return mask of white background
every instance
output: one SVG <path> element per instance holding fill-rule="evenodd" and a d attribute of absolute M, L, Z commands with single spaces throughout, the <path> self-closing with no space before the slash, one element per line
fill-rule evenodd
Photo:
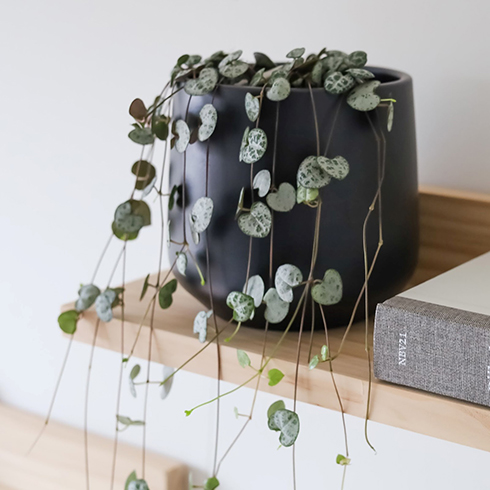
<path fill-rule="evenodd" d="M 153 0 L 19 0 L 2 4 L 0 15 L 0 124 L 1 206 L 0 303 L 1 307 L 0 400 L 40 414 L 45 413 L 66 344 L 56 324 L 59 305 L 74 298 L 79 282 L 88 281 L 106 238 L 114 206 L 126 199 L 133 180 L 129 170 L 138 152 L 126 136 L 131 121 L 127 113 L 129 101 L 138 96 L 149 101 L 162 87 L 177 56 L 185 52 L 208 54 L 218 49 L 243 49 L 249 59 L 255 50 L 266 51 L 274 58 L 282 58 L 289 49 L 303 45 L 315 52 L 325 45 L 332 49 L 368 51 L 370 63 L 405 70 L 414 78 L 421 183 L 490 192 L 488 117 L 490 107 L 489 4 L 486 0 L 409 0 L 280 1 L 194 0 L 168 2 Z M 346 489 L 489 489 L 489 454 L 372 423 L 370 432 L 379 454 L 373 455 L 363 442 L 362 421 L 348 417 L 353 463 L 348 474 Z M 194 470 L 196 483 L 211 470 L 214 408 L 203 409 L 186 420 L 182 410 L 214 395 L 215 381 L 182 372 L 169 399 L 161 403 L 157 393 L 152 394 L 149 412 L 149 447 L 187 462 Z M 262 393 L 257 404 L 257 417 L 223 467 L 220 476 L 223 490 L 292 489 L 290 450 L 277 450 L 277 434 L 267 431 L 263 414 L 274 397 Z M 298 446 L 298 488 L 339 488 L 341 471 L 334 463 L 336 453 L 343 451 L 339 414 L 299 403 L 303 424 Z M 118 359 L 114 353 L 97 350 L 95 359 L 90 424 L 95 432 L 112 436 Z M 75 344 L 54 412 L 55 418 L 80 427 L 88 346 Z M 146 230 L 128 252 L 128 278 L 136 278 L 156 270 L 158 229 Z M 234 405 L 246 412 L 252 393 L 248 388 L 223 403 L 223 445 L 232 439 L 240 426 L 232 414 Z M 122 411 L 135 417 L 141 416 L 141 399 L 134 401 L 125 394 Z M 141 434 L 137 429 L 124 432 L 124 439 L 139 443 Z M 107 277 L 108 269 L 102 270 L 101 281 Z"/>

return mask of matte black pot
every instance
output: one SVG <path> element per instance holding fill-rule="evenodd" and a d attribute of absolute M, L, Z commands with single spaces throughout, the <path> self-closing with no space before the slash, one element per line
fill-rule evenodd
<path fill-rule="evenodd" d="M 330 326 L 347 324 L 364 280 L 362 237 L 363 222 L 377 189 L 378 169 L 377 142 L 366 113 L 359 112 L 348 106 L 344 99 L 341 103 L 327 156 L 343 155 L 350 163 L 350 174 L 342 181 L 334 180 L 320 191 L 323 200 L 319 250 L 314 276 L 321 279 L 326 269 L 335 268 L 343 278 L 344 294 L 341 302 L 326 309 Z M 382 83 L 376 92 L 383 98 L 396 98 L 393 130 L 388 134 L 386 130 L 387 109 L 382 107 L 369 113 L 378 133 L 382 130 L 386 136 L 386 167 L 382 193 L 383 246 L 369 284 L 369 302 L 371 312 L 376 304 L 400 292 L 414 271 L 418 253 L 418 195 L 416 146 L 412 83 L 411 77 L 401 72 L 380 68 L 370 68 Z M 222 85 L 216 92 L 213 103 L 218 112 L 218 126 L 209 142 L 208 195 L 214 200 L 214 214 L 209 228 L 202 236 L 198 247 L 192 243 L 190 247 L 206 277 L 206 240 L 209 246 L 210 273 L 214 298 L 214 309 L 221 318 L 230 319 L 232 314 L 225 301 L 229 292 L 242 290 L 246 278 L 249 244 L 249 238 L 240 231 L 234 217 L 241 188 L 247 188 L 245 205 L 250 204 L 250 166 L 238 160 L 240 145 L 245 126 L 252 126 L 244 111 L 244 98 L 247 91 L 257 95 L 260 90 L 256 88 Z M 316 154 L 315 128 L 309 89 L 292 89 L 289 98 L 280 103 L 275 184 L 288 182 L 296 186 L 296 170 L 305 157 Z M 316 210 L 297 204 L 290 213 L 274 213 L 273 223 L 274 245 L 272 271 L 286 262 L 299 266 L 306 278 L 309 271 Z M 183 225 L 182 198 L 170 213 L 172 239 L 180 243 L 183 237 L 183 226 L 187 226 L 187 238 L 191 242 L 188 216 L 194 202 L 206 193 L 206 159 L 207 143 L 196 142 L 188 148 L 184 163 L 184 155 L 171 151 L 170 185 L 181 184 L 185 167 L 186 221 Z M 319 123 L 322 154 L 325 147 L 340 97 L 327 94 L 323 88 L 314 88 L 313 92 Z M 271 169 L 277 104 L 265 98 L 259 126 L 266 131 L 269 142 L 267 153 L 253 167 L 254 174 L 263 169 Z M 258 274 L 269 284 L 269 238 L 253 239 L 251 275 Z M 202 287 L 195 268 L 190 259 L 186 277 L 176 274 L 181 285 L 204 304 L 210 307 L 208 287 Z M 371 262 L 378 243 L 378 211 L 371 215 L 367 230 L 368 255 Z M 212 94 L 202 97 L 193 97 L 190 102 L 187 120 L 191 128 L 196 125 L 199 111 L 204 104 L 212 101 Z M 175 97 L 174 118 L 185 118 L 189 97 L 182 91 Z M 264 327 L 263 305 L 250 325 Z M 171 263 L 180 247 L 172 243 L 170 251 Z M 356 317 L 364 317 L 362 302 Z M 273 327 L 284 328 L 286 322 Z M 295 303 L 300 298 L 296 290 Z"/>

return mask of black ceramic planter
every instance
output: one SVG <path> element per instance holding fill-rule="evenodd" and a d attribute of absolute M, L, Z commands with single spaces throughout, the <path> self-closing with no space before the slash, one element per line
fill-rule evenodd
<path fill-rule="evenodd" d="M 344 294 L 341 303 L 326 308 L 330 326 L 347 324 L 364 280 L 362 237 L 363 222 L 377 189 L 378 163 L 377 143 L 366 114 L 352 109 L 343 99 L 341 103 L 327 156 L 343 155 L 350 163 L 350 174 L 342 181 L 334 180 L 320 191 L 323 200 L 319 250 L 314 276 L 321 279 L 328 268 L 339 270 L 343 280 Z M 376 304 L 401 291 L 416 267 L 418 251 L 418 202 L 416 145 L 412 85 L 411 77 L 401 72 L 379 68 L 370 68 L 382 83 L 376 92 L 383 98 L 396 98 L 394 123 L 391 133 L 386 132 L 386 108 L 379 108 L 369 114 L 378 132 L 382 129 L 386 136 L 386 166 L 382 194 L 383 246 L 369 284 L 369 304 L 372 311 Z M 200 245 L 190 247 L 206 277 L 206 241 L 209 246 L 209 258 L 215 311 L 221 318 L 230 319 L 232 314 L 225 301 L 230 291 L 241 291 L 245 282 L 250 238 L 241 232 L 235 220 L 235 213 L 241 188 L 247 189 L 245 205 L 250 204 L 250 166 L 238 160 L 240 145 L 245 126 L 252 126 L 244 111 L 244 98 L 247 91 L 257 95 L 260 89 L 223 85 L 217 89 L 213 103 L 218 112 L 217 129 L 209 141 L 208 195 L 214 200 L 214 214 L 208 230 L 202 234 Z M 297 167 L 307 156 L 316 154 L 316 138 L 309 90 L 293 88 L 289 98 L 280 103 L 275 184 L 288 182 L 296 186 Z M 286 262 L 300 267 L 306 277 L 309 271 L 316 210 L 297 204 L 290 213 L 274 213 L 273 224 L 274 245 L 272 271 Z M 184 225 L 191 243 L 188 215 L 195 201 L 206 194 L 206 155 L 208 143 L 198 142 L 189 146 L 185 156 L 172 150 L 169 185 L 182 184 L 185 169 L 186 222 L 183 223 L 182 198 L 170 213 L 172 240 L 182 242 Z M 321 150 L 323 154 L 340 97 L 327 94 L 322 87 L 313 89 L 320 130 Z M 267 133 L 269 144 L 265 156 L 254 165 L 254 173 L 272 166 L 277 103 L 265 99 L 259 125 Z M 253 240 L 251 267 L 251 275 L 260 274 L 268 287 L 270 237 Z M 196 271 L 190 260 L 185 278 L 176 272 L 179 283 L 206 306 L 210 307 L 208 287 L 202 287 Z M 378 215 L 375 211 L 368 222 L 367 237 L 369 261 L 373 258 L 378 242 Z M 187 119 L 191 127 L 195 126 L 200 108 L 213 99 L 211 95 L 191 98 Z M 182 90 L 175 98 L 174 117 L 184 119 L 189 98 Z M 264 327 L 263 305 L 249 325 Z M 172 244 L 170 250 L 171 263 L 180 247 Z M 357 318 L 363 317 L 362 303 Z M 284 328 L 286 321 L 274 327 Z M 299 297 L 299 291 L 295 291 L 295 302 Z"/>

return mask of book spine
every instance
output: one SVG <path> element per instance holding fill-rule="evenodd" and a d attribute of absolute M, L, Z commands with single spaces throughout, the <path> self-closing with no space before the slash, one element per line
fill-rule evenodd
<path fill-rule="evenodd" d="M 398 296 L 378 305 L 376 312 L 374 336 L 374 375 L 378 379 L 484 405 L 490 406 L 490 317 L 484 315 L 423 302 Z"/>

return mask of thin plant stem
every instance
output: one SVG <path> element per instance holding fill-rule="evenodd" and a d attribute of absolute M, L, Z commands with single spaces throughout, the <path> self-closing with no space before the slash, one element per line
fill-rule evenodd
<path fill-rule="evenodd" d="M 329 134 L 325 148 L 324 154 L 325 158 L 327 154 L 332 140 L 333 134 L 337 121 L 341 105 L 343 104 L 344 96 L 341 96 L 337 101 L 333 119 L 332 120 L 332 124 L 330 129 Z"/>
<path fill-rule="evenodd" d="M 93 274 L 91 280 L 91 284 L 95 283 L 95 279 L 104 257 L 115 234 L 111 233 L 108 240 L 107 241 L 99 258 L 97 263 Z"/>
<path fill-rule="evenodd" d="M 318 122 L 316 108 L 314 97 L 310 82 L 308 80 L 308 86 L 312 107 L 312 109 L 314 121 L 316 137 L 317 155 L 318 156 L 320 156 L 320 140 Z"/>

